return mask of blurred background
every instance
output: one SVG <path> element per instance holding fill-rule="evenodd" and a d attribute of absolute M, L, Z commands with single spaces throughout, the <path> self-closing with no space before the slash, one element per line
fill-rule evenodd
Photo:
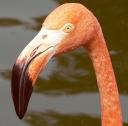
<path fill-rule="evenodd" d="M 41 27 L 41 24 L 45 18 L 53 9 L 62 4 L 66 2 L 79 2 L 87 7 L 95 14 L 99 21 L 102 27 L 103 31 L 109 50 L 112 60 L 115 72 L 117 79 L 123 111 L 123 117 L 124 125 L 128 126 L 128 39 L 128 0 L 118 0 L 114 1 L 110 0 L 69 0 L 71 1 L 63 0 L 0 0 L 0 126 L 72 126 L 101 126 L 100 112 L 99 97 L 97 85 L 94 71 L 90 60 L 88 56 L 82 48 L 52 59 L 48 65 L 45 71 L 39 77 L 31 99 L 29 104 L 28 111 L 25 117 L 22 121 L 18 119 L 15 113 L 11 97 L 10 87 L 11 71 L 13 64 L 18 56 L 22 50 L 27 44 L 37 33 Z"/>

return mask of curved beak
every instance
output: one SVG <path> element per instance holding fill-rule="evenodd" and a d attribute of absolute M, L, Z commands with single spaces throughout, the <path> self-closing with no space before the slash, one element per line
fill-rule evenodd
<path fill-rule="evenodd" d="M 26 112 L 29 101 L 33 90 L 33 87 L 38 76 L 41 71 L 42 70 L 43 70 L 50 59 L 55 53 L 56 52 L 58 43 L 61 42 L 61 41 L 65 35 L 61 31 L 53 30 L 48 30 L 44 28 L 42 28 L 40 32 L 38 34 L 25 48 L 19 56 L 16 61 L 13 67 L 12 72 L 12 77 L 11 86 L 12 96 L 16 113 L 21 120 L 24 116 L 24 115 Z"/>

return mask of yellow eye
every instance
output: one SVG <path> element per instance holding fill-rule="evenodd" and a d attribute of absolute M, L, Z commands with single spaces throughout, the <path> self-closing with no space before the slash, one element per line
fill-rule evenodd
<path fill-rule="evenodd" d="M 74 27 L 74 25 L 70 23 L 68 23 L 64 26 L 63 30 L 64 32 L 69 33 L 72 31 L 73 31 Z"/>

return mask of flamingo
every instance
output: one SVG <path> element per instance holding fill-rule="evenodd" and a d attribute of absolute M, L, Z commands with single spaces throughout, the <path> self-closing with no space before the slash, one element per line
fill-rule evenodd
<path fill-rule="evenodd" d="M 101 110 L 102 126 L 122 126 L 122 115 L 120 102 L 118 90 L 114 73 L 110 57 L 102 31 L 97 19 L 93 14 L 93 13 L 80 3 L 66 3 L 56 8 L 56 9 L 48 15 L 43 23 L 40 32 L 36 36 L 25 48 L 18 57 L 13 67 L 12 72 L 12 77 L 11 86 L 12 96 L 16 113 L 21 120 L 23 118 L 27 110 L 28 103 L 32 93 L 33 88 L 36 82 L 36 80 L 39 74 L 45 67 L 49 60 L 54 56 L 73 50 L 77 48 L 82 47 L 86 49 L 88 54 L 89 55 L 95 70 L 100 96 L 101 106 Z"/>

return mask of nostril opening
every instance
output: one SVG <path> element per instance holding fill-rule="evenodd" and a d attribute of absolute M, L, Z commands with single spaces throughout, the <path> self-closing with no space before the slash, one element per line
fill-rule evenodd
<path fill-rule="evenodd" d="M 33 54 L 34 56 L 35 54 L 40 46 L 41 45 L 37 46 L 31 53 L 30 55 L 32 58 Z"/>
<path fill-rule="evenodd" d="M 49 35 L 44 35 L 43 34 L 42 39 L 44 39 Z"/>

